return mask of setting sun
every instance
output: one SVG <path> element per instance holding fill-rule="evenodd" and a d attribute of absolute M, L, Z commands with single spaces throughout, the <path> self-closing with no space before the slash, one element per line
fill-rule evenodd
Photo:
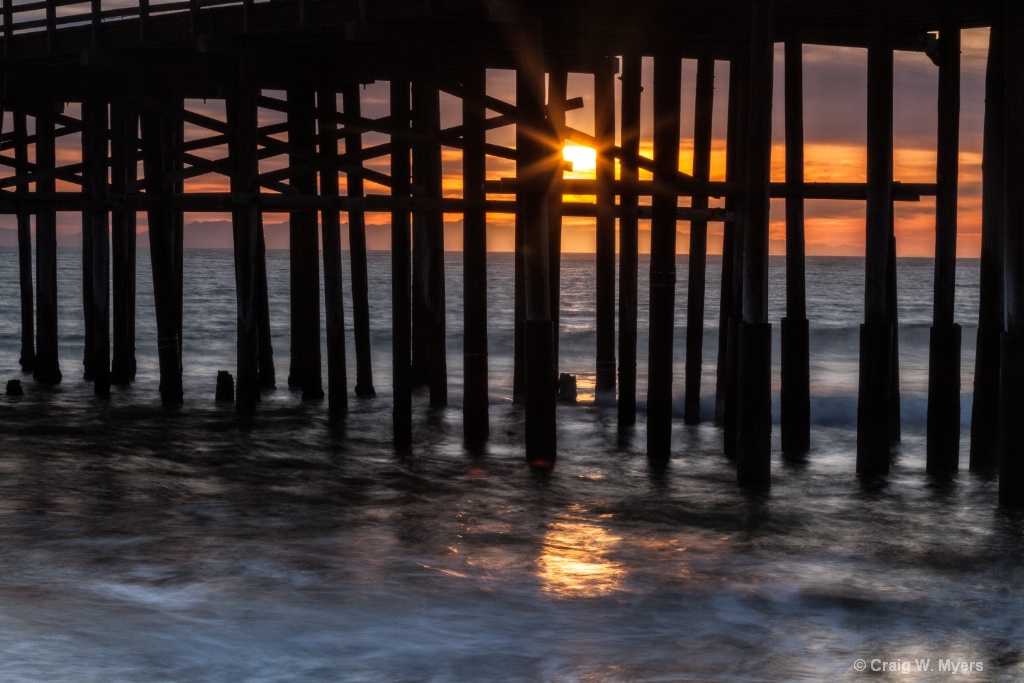
<path fill-rule="evenodd" d="M 596 150 L 592 148 L 584 146 L 572 144 L 566 144 L 563 148 L 563 156 L 564 160 L 569 162 L 573 165 L 572 173 L 594 173 L 596 166 Z"/>

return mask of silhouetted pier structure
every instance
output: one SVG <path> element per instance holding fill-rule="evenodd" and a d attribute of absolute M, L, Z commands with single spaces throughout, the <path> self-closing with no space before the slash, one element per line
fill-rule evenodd
<path fill-rule="evenodd" d="M 276 381 L 269 332 L 262 212 L 290 213 L 291 341 L 288 381 L 307 399 L 323 398 L 318 241 L 322 233 L 330 409 L 345 411 L 348 395 L 343 336 L 340 211 L 349 215 L 356 350 L 355 394 L 372 397 L 366 274 L 365 212 L 390 212 L 392 221 L 394 432 L 399 449 L 411 445 L 411 387 L 429 385 L 431 406 L 447 404 L 442 213 L 464 214 L 465 344 L 464 424 L 469 444 L 487 439 L 486 226 L 489 214 L 516 214 L 515 400 L 525 402 L 526 458 L 537 467 L 554 462 L 560 228 L 562 216 L 594 216 L 597 229 L 597 400 L 618 401 L 620 425 L 636 421 L 637 221 L 650 219 L 652 238 L 646 446 L 652 463 L 663 464 L 671 455 L 677 223 L 691 222 L 684 420 L 698 421 L 707 223 L 725 223 L 716 412 L 744 485 L 768 486 L 771 460 L 771 329 L 767 305 L 769 199 L 786 200 L 787 312 L 782 322 L 782 448 L 797 453 L 809 445 L 808 325 L 805 302 L 803 204 L 806 199 L 846 199 L 866 202 L 866 288 L 861 343 L 857 471 L 870 476 L 888 472 L 892 439 L 899 437 L 893 202 L 936 196 L 935 292 L 929 381 L 928 470 L 955 472 L 959 455 L 960 329 L 953 317 L 958 162 L 960 29 L 992 26 L 985 138 L 982 285 L 970 468 L 999 470 L 1002 502 L 1024 503 L 1024 136 L 1024 54 L 1006 47 L 1024 42 L 1024 5 L 1002 0 L 756 0 L 607 2 L 602 0 L 218 0 L 150 1 L 3 0 L 3 111 L 1 210 L 18 216 L 24 335 L 21 362 L 42 383 L 57 383 L 56 212 L 82 212 L 86 372 L 100 395 L 134 378 L 135 214 L 146 212 L 150 234 L 162 398 L 167 405 L 181 402 L 182 214 L 194 210 L 232 213 L 238 309 L 237 407 L 247 412 Z M 806 44 L 861 47 L 868 51 L 867 183 L 805 183 L 803 175 L 802 48 Z M 930 51 L 939 69 L 936 183 L 904 184 L 893 179 L 893 55 L 896 50 Z M 785 182 L 770 180 L 773 64 L 776 44 L 785 44 Z M 727 178 L 709 180 L 716 67 L 728 64 Z M 680 73 L 683 59 L 697 60 L 693 172 L 680 171 Z M 565 114 L 583 103 L 566 90 L 569 72 L 593 75 L 594 134 L 567 127 Z M 561 148 L 566 139 L 597 149 L 595 180 L 562 179 Z M 640 155 L 641 60 L 653 58 L 653 156 Z M 360 113 L 360 84 L 390 82 L 390 115 L 371 120 Z M 463 189 L 459 198 L 442 194 L 442 147 L 461 149 Z M 514 103 L 486 91 L 486 69 L 516 70 Z M 229 192 L 184 192 L 184 181 L 210 172 L 224 177 Z M 57 163 L 55 139 L 80 132 L 81 160 Z M 446 128 L 438 111 L 441 92 L 462 100 L 462 122 Z M 487 177 L 487 158 L 515 161 L 515 177 Z M 223 120 L 185 107 L 196 99 L 224 102 Z M 515 125 L 514 148 L 488 142 L 487 131 Z M 33 300 L 30 242 L 32 216 L 36 232 L 36 280 Z M 207 130 L 205 137 L 185 141 L 184 124 Z M 384 134 L 390 141 L 364 146 L 365 133 Z M 616 222 L 618 226 L 619 288 L 615 290 Z M 67 102 L 80 103 L 80 118 L 65 113 Z M 386 188 L 388 193 L 365 192 L 364 180 Z M 390 159 L 390 173 L 371 162 Z M 57 191 L 57 180 L 81 188 Z"/>

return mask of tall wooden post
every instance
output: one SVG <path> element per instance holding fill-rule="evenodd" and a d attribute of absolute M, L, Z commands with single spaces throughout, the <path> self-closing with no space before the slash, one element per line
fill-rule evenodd
<path fill-rule="evenodd" d="M 182 404 L 182 371 L 176 311 L 175 262 L 175 208 L 171 205 L 174 198 L 174 181 L 168 177 L 176 165 L 175 129 L 177 122 L 163 111 L 146 108 L 140 112 L 140 124 L 144 171 L 144 185 L 147 197 L 165 200 L 162 204 L 151 204 L 148 210 L 148 219 L 157 333 L 161 397 L 165 407 Z"/>
<path fill-rule="evenodd" d="M 745 218 L 747 193 L 738 191 L 727 199 L 726 207 L 733 215 L 733 222 L 725 224 L 723 252 L 722 287 L 722 311 L 724 346 L 720 341 L 718 398 L 722 399 L 716 403 L 716 415 L 721 405 L 724 440 L 724 453 L 729 459 L 737 456 L 738 402 L 739 325 L 742 317 Z M 746 140 L 750 121 L 746 113 L 750 108 L 750 64 L 749 54 L 732 58 L 730 68 L 726 181 L 737 185 L 741 184 L 749 150 Z"/>
<path fill-rule="evenodd" d="M 113 324 L 113 345 L 111 365 L 111 384 L 122 385 L 131 383 L 136 376 L 135 332 L 137 227 L 135 210 L 122 204 L 111 211 L 112 234 Z M 125 198 L 130 183 L 135 183 L 137 174 L 138 113 L 134 102 L 122 97 L 115 98 L 110 107 L 111 127 L 111 193 L 116 197 Z"/>
<path fill-rule="evenodd" d="M 414 316 L 414 373 L 417 346 L 426 346 L 426 372 L 424 377 L 430 388 L 430 406 L 437 407 L 447 406 L 447 383 L 443 214 L 439 207 L 414 211 L 414 288 L 414 311 L 421 310 L 423 328 L 417 333 Z M 439 141 L 440 121 L 439 89 L 427 80 L 417 80 L 412 87 L 412 104 L 413 127 L 418 134 L 413 145 L 413 180 L 415 185 L 422 188 L 428 200 L 440 200 L 442 192 L 441 146 Z"/>
<path fill-rule="evenodd" d="M 1003 252 L 1005 203 L 1006 199 L 1004 171 L 1004 116 L 1005 44 L 1002 18 L 997 16 L 990 31 L 988 60 L 986 75 L 983 155 L 982 170 L 982 221 L 979 308 L 971 429 L 970 466 L 971 471 L 993 471 L 998 469 L 999 453 L 1000 376 L 999 361 L 1000 337 L 1004 331 L 1003 280 Z"/>
<path fill-rule="evenodd" d="M 392 291 L 393 423 L 395 448 L 405 452 L 411 445 L 411 350 L 410 289 L 411 279 L 409 210 L 397 203 L 391 213 Z M 393 128 L 391 162 L 392 195 L 399 200 L 409 197 L 411 176 L 409 139 L 407 133 L 410 128 L 410 85 L 408 80 L 395 79 L 390 82 L 391 123 Z"/>
<path fill-rule="evenodd" d="M 344 307 L 340 215 L 337 206 L 326 206 L 321 210 L 324 280 L 324 297 L 327 350 L 329 411 L 336 413 L 346 412 L 348 407 L 347 386 L 347 373 L 345 352 Z M 319 155 L 322 165 L 320 169 L 320 194 L 326 200 L 335 200 L 339 195 L 337 160 L 338 148 L 336 92 L 333 82 L 329 80 L 318 89 L 317 99 Z"/>
<path fill-rule="evenodd" d="M 42 209 L 36 215 L 36 274 L 37 296 L 37 335 L 36 360 L 33 372 L 34 379 L 45 384 L 59 383 L 62 378 L 58 356 L 57 264 L 56 229 L 56 212 L 51 209 Z M 54 102 L 44 99 L 36 116 L 36 166 L 42 172 L 54 169 L 56 164 Z M 54 192 L 56 185 L 54 177 L 40 178 L 36 183 L 36 191 L 40 193 Z"/>
<path fill-rule="evenodd" d="M 172 270 L 174 287 L 173 291 L 174 321 L 178 346 L 177 350 L 179 367 L 182 365 L 183 344 L 184 292 L 184 211 L 180 203 L 173 204 L 173 255 Z M 185 137 L 185 125 L 184 114 L 186 107 L 185 100 L 178 91 L 174 98 L 174 105 L 178 113 L 173 129 L 174 150 L 182 149 Z M 185 190 L 185 180 L 180 177 L 173 182 L 173 196 L 183 198 Z M 184 167 L 183 158 L 177 152 L 173 155 L 174 171 L 180 174 Z"/>
<path fill-rule="evenodd" d="M 1010 47 L 1024 43 L 1024 5 L 1008 1 L 1005 5 L 1005 142 L 1004 153 L 1005 187 L 1004 280 L 1006 331 L 1001 338 L 1000 389 L 1000 435 L 999 500 L 1001 505 L 1009 507 L 1024 507 L 1024 194 L 1020 190 L 1024 185 L 1024 54 Z"/>
<path fill-rule="evenodd" d="M 256 239 L 256 312 L 257 320 L 259 383 L 260 389 L 271 390 L 276 388 L 276 375 L 273 357 L 273 351 L 270 326 L 269 305 L 269 299 L 266 264 L 266 250 L 263 215 L 260 209 L 257 221 L 258 225 Z"/>
<path fill-rule="evenodd" d="M 110 369 L 110 322 L 109 307 L 110 257 L 109 214 L 104 206 L 108 193 L 107 172 L 108 144 L 107 140 L 108 122 L 107 104 L 100 96 L 89 96 L 82 104 L 83 191 L 92 206 L 84 212 L 83 233 L 90 235 L 87 243 L 90 247 L 87 257 L 90 265 L 86 294 L 89 314 L 86 319 L 92 341 L 90 363 L 95 395 L 109 397 L 111 384 Z"/>
<path fill-rule="evenodd" d="M 237 203 L 233 210 L 233 226 L 237 313 L 237 326 L 236 409 L 243 412 L 253 411 L 260 399 L 259 387 L 259 318 L 257 312 L 257 249 L 260 220 L 258 174 L 258 90 L 255 77 L 255 55 L 247 51 L 241 55 L 236 90 L 229 95 L 227 102 L 227 114 L 229 130 L 229 150 L 232 163 L 231 191 Z"/>
<path fill-rule="evenodd" d="M 319 247 L 317 214 L 315 210 L 299 210 L 290 212 L 290 254 L 292 290 L 292 354 L 289 386 L 301 387 L 303 400 L 323 399 L 320 330 L 319 263 Z M 295 83 L 287 92 L 289 145 L 294 149 L 289 155 L 289 163 L 295 167 L 315 157 L 316 142 L 315 111 L 315 93 L 309 83 Z M 316 172 L 303 172 L 292 175 L 291 186 L 304 196 L 314 196 L 317 191 Z"/>
<path fill-rule="evenodd" d="M 620 428 L 634 425 L 636 421 L 638 254 L 638 197 L 636 189 L 625 189 L 639 180 L 638 162 L 640 139 L 642 58 L 638 53 L 624 55 L 621 78 L 621 138 L 622 154 L 620 175 L 624 188 L 620 198 L 622 213 L 619 223 L 619 384 L 618 423 Z"/>
<path fill-rule="evenodd" d="M 771 326 L 768 320 L 768 263 L 771 137 L 774 47 L 773 42 L 774 2 L 769 1 L 753 4 L 752 19 L 749 128 L 748 133 L 749 153 L 744 175 L 746 199 L 744 239 L 742 320 L 739 329 L 737 461 L 738 482 L 747 486 L 767 489 L 771 480 Z"/>
<path fill-rule="evenodd" d="M 95 341 L 94 337 L 96 329 L 93 318 L 94 311 L 93 270 L 92 256 L 94 232 L 92 224 L 92 213 L 88 210 L 83 210 L 81 214 L 81 225 L 82 245 L 80 259 L 81 269 L 81 286 L 83 321 L 83 373 L 82 378 L 87 381 L 94 381 L 94 376 L 93 366 Z M 82 151 L 83 159 L 87 156 L 86 151 L 88 134 L 82 133 Z M 81 113 L 84 125 L 85 112 Z M 83 109 L 88 107 L 83 102 Z"/>
<path fill-rule="evenodd" d="M 526 394 L 524 322 L 525 318 L 525 231 L 522 211 L 517 211 L 514 221 L 514 232 L 513 335 L 513 403 L 524 403 Z M 521 73 L 517 73 L 516 84 L 517 119 L 515 129 L 515 149 L 519 150 L 530 142 L 526 139 L 528 126 L 524 120 L 520 103 L 530 97 L 525 93 L 526 83 Z M 517 180 L 523 178 L 526 171 L 522 154 L 517 154 L 515 171 Z M 524 200 L 524 191 L 521 182 L 517 188 L 516 200 L 521 205 Z"/>
<path fill-rule="evenodd" d="M 687 333 L 684 408 L 684 423 L 697 424 L 700 420 L 700 396 L 702 367 L 706 278 L 707 238 L 707 221 L 695 220 L 690 223 L 687 303 Z M 698 180 L 709 180 L 710 176 L 715 70 L 715 63 L 712 58 L 698 59 L 695 108 L 693 165 L 692 174 Z M 691 201 L 691 207 L 705 210 L 708 206 L 708 196 L 696 194 Z"/>
<path fill-rule="evenodd" d="M 605 404 L 614 403 L 616 396 L 615 323 L 615 222 L 615 106 L 614 83 L 615 76 L 609 63 L 606 68 L 594 74 L 596 159 L 597 207 L 596 232 L 596 334 L 597 338 L 596 371 L 596 402 Z"/>
<path fill-rule="evenodd" d="M 957 220 L 960 90 L 960 28 L 951 16 L 942 20 L 939 37 L 939 80 L 937 170 L 935 278 L 934 285 L 934 311 L 930 342 L 928 415 L 927 420 L 927 470 L 933 473 L 949 473 L 958 470 L 960 438 L 960 370 L 961 328 L 954 320 Z"/>
<path fill-rule="evenodd" d="M 552 348 L 553 374 L 557 376 L 559 365 L 559 348 L 560 298 L 563 202 L 563 172 L 556 172 L 553 177 L 548 200 L 549 214 L 548 225 L 549 241 L 550 291 L 551 298 L 550 307 L 553 330 Z M 548 78 L 548 114 L 549 120 L 560 141 L 564 140 L 564 130 L 566 123 L 566 102 L 568 82 L 568 73 L 557 59 L 553 59 Z"/>
<path fill-rule="evenodd" d="M 651 463 L 661 466 L 667 463 L 671 454 L 673 349 L 676 272 L 676 215 L 677 211 L 680 133 L 681 59 L 670 52 L 655 55 L 654 66 L 654 187 L 652 199 L 650 287 L 650 312 L 647 429 L 647 452 Z"/>
<path fill-rule="evenodd" d="M 533 467 L 546 468 L 553 466 L 556 454 L 555 402 L 556 388 L 552 358 L 553 326 L 550 313 L 550 279 L 548 217 L 548 200 L 552 179 L 561 167 L 561 150 L 557 135 L 546 118 L 543 55 L 540 44 L 540 31 L 534 26 L 522 27 L 522 45 L 518 57 L 520 67 L 517 73 L 517 107 L 520 119 L 517 146 L 517 174 L 520 189 L 519 210 L 523 230 L 525 319 L 523 325 L 525 388 L 525 423 L 526 459 Z"/>
<path fill-rule="evenodd" d="M 23 211 L 17 214 L 17 222 L 19 257 L 19 277 L 21 308 L 21 349 L 19 362 L 23 372 L 32 372 L 35 364 L 35 317 L 34 313 L 35 299 L 33 289 L 31 215 Z M 16 111 L 13 115 L 13 125 L 15 156 L 15 174 L 20 175 L 28 174 L 28 147 L 26 114 Z M 17 184 L 18 193 L 28 193 L 29 183 L 24 181 Z"/>
<path fill-rule="evenodd" d="M 781 445 L 784 453 L 802 453 L 808 450 L 810 443 L 809 327 L 806 315 L 805 237 L 804 228 L 804 196 L 803 72 L 802 45 L 799 41 L 791 40 L 785 43 L 785 83 L 786 181 L 788 188 L 786 200 L 786 315 L 781 321 Z"/>
<path fill-rule="evenodd" d="M 372 397 L 376 396 L 373 384 L 368 295 L 368 278 L 365 213 L 361 208 L 354 206 L 348 210 L 353 312 L 353 322 L 356 357 L 356 374 L 355 395 L 361 397 Z M 361 118 L 361 103 L 358 83 L 347 83 L 342 88 L 343 106 L 346 117 Z M 359 155 L 362 145 L 361 134 L 356 126 L 347 126 L 344 131 L 345 151 L 347 155 Z M 349 173 L 347 177 L 347 197 L 360 198 L 364 196 L 363 178 L 358 173 Z"/>
<path fill-rule="evenodd" d="M 888 286 L 892 224 L 892 166 L 893 66 L 891 8 L 885 0 L 872 0 L 872 19 L 877 28 L 871 34 L 868 56 L 867 198 L 865 320 L 860 333 L 860 378 L 859 382 L 857 472 L 866 475 L 885 475 L 890 470 L 889 433 L 893 327 L 887 315 Z"/>
<path fill-rule="evenodd" d="M 465 441 L 472 447 L 476 447 L 489 437 L 488 350 L 487 329 L 487 222 L 484 186 L 486 178 L 486 109 L 483 101 L 486 91 L 486 70 L 475 64 L 464 68 L 465 93 L 462 100 L 463 124 L 463 194 L 467 205 L 463 220 L 464 308 L 464 391 L 463 409 Z"/>

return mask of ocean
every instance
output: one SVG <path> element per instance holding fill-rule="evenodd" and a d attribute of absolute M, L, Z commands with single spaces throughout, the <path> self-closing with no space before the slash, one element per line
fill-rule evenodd
<path fill-rule="evenodd" d="M 217 370 L 234 371 L 235 305 L 231 252 L 189 249 L 185 255 L 184 406 L 170 411 L 160 407 L 149 255 L 139 252 L 138 380 L 99 400 L 81 377 L 83 338 L 79 250 L 59 250 L 61 385 L 46 390 L 20 374 L 17 259 L 10 248 L 0 251 L 0 379 L 22 378 L 27 395 L 0 399 L 0 680 L 14 682 L 383 681 L 698 681 L 1019 680 L 1024 674 L 1024 516 L 997 508 L 997 480 L 966 471 L 979 282 L 977 260 L 959 261 L 956 321 L 964 326 L 961 473 L 947 480 L 926 476 L 924 434 L 933 265 L 925 258 L 898 262 L 903 436 L 887 479 L 862 482 L 855 474 L 858 332 L 863 306 L 863 260 L 848 258 L 808 259 L 808 315 L 811 325 L 812 436 L 805 458 L 782 458 L 775 422 L 772 489 L 749 494 L 736 487 L 734 467 L 722 454 L 722 431 L 709 420 L 695 427 L 681 423 L 687 258 L 680 256 L 674 385 L 680 417 L 673 429 L 673 461 L 665 472 L 652 472 L 644 454 L 647 258 L 640 260 L 640 417 L 634 430 L 619 431 L 614 407 L 594 406 L 594 256 L 564 256 L 560 370 L 579 376 L 582 402 L 558 407 L 559 459 L 553 472 L 533 472 L 523 464 L 523 411 L 511 403 L 512 260 L 509 254 L 490 255 L 490 441 L 484 453 L 466 452 L 461 427 L 461 254 L 447 254 L 449 408 L 430 409 L 425 395 L 414 396 L 414 448 L 402 457 L 391 448 L 390 261 L 386 251 L 369 254 L 375 399 L 352 399 L 346 419 L 331 418 L 325 402 L 304 402 L 284 385 L 288 361 L 288 254 L 269 252 L 272 323 L 279 383 L 251 418 L 213 401 Z M 706 419 L 713 411 L 720 260 L 710 258 L 702 406 Z M 771 259 L 776 421 L 778 398 L 778 322 L 784 314 L 784 261 Z M 354 345 L 348 325 L 349 376 L 354 378 Z"/>

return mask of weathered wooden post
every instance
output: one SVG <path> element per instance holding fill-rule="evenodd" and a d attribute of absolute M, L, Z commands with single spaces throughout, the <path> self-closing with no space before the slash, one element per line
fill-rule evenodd
<path fill-rule="evenodd" d="M 266 263 L 266 249 L 264 227 L 262 210 L 258 211 L 256 253 L 256 306 L 258 346 L 259 388 L 266 390 L 276 389 L 276 375 L 273 357 L 273 351 L 270 327 L 269 304 Z"/>
<path fill-rule="evenodd" d="M 770 189 L 771 125 L 772 119 L 774 2 L 767 0 L 752 6 L 752 18 L 749 122 L 747 140 L 749 148 L 744 176 L 746 200 L 744 239 L 742 317 L 738 333 L 737 474 L 740 485 L 767 489 L 771 480 L 771 325 L 768 321 L 768 241 Z"/>
<path fill-rule="evenodd" d="M 486 178 L 486 111 L 483 100 L 486 93 L 486 71 L 482 66 L 470 65 L 464 69 L 465 92 L 462 99 L 463 125 L 463 196 L 466 203 L 463 226 L 464 300 L 464 389 L 463 409 L 465 441 L 472 447 L 476 447 L 489 437 L 488 351 L 487 326 L 487 220 L 484 185 Z"/>
<path fill-rule="evenodd" d="M 1004 331 L 1003 260 L 1004 222 L 1006 196 L 1004 170 L 1004 115 L 1005 45 L 1002 17 L 995 17 L 991 28 L 986 76 L 982 177 L 982 221 L 979 308 L 971 430 L 970 467 L 971 471 L 993 471 L 998 469 L 999 455 L 1000 374 L 999 361 L 1000 337 Z"/>
<path fill-rule="evenodd" d="M 781 322 L 781 445 L 784 453 L 797 454 L 808 451 L 810 444 L 809 326 L 806 314 L 806 294 L 804 208 L 803 60 L 802 55 L 803 45 L 798 41 L 790 40 L 785 43 L 785 87 L 786 173 L 787 192 L 786 201 L 786 315 Z"/>
<path fill-rule="evenodd" d="M 551 299 L 550 308 L 553 330 L 552 348 L 553 374 L 557 376 L 559 367 L 560 307 L 563 195 L 563 172 L 556 172 L 553 177 L 548 200 L 549 214 L 548 224 L 549 244 L 550 290 Z M 552 59 L 548 77 L 548 118 L 560 141 L 564 141 L 564 130 L 566 123 L 566 104 L 568 81 L 568 73 L 558 59 Z"/>
<path fill-rule="evenodd" d="M 352 206 L 348 212 L 349 228 L 349 246 L 351 269 L 354 337 L 356 356 L 356 382 L 354 390 L 357 397 L 372 397 L 376 396 L 373 384 L 368 295 L 368 278 L 365 211 L 357 206 Z M 343 107 L 346 118 L 357 119 L 361 117 L 361 103 L 358 83 L 347 83 L 342 87 Z M 346 155 L 358 156 L 362 147 L 362 137 L 357 126 L 345 126 L 344 135 Z M 347 180 L 347 197 L 359 199 L 364 196 L 363 178 L 357 173 L 348 173 Z"/>
<path fill-rule="evenodd" d="M 19 279 L 21 306 L 21 348 L 19 362 L 23 372 L 32 372 L 35 364 L 35 330 L 34 299 L 32 266 L 31 215 L 23 210 L 17 214 L 17 222 L 19 257 Z M 28 173 L 28 157 L 27 116 L 21 112 L 13 112 L 13 127 L 15 154 L 15 173 L 21 177 Z M 20 193 L 27 193 L 29 188 L 28 181 L 21 181 L 15 188 Z"/>
<path fill-rule="evenodd" d="M 621 138 L 622 154 L 620 176 L 624 187 L 619 201 L 622 212 L 619 223 L 619 382 L 618 423 L 620 428 L 634 425 L 636 421 L 638 252 L 638 209 L 639 199 L 635 185 L 639 179 L 638 163 L 640 140 L 642 58 L 638 53 L 624 55 L 621 78 Z"/>
<path fill-rule="evenodd" d="M 390 83 L 391 126 L 393 130 L 391 162 L 392 195 L 396 201 L 391 213 L 392 291 L 393 424 L 395 448 L 401 452 L 410 448 L 412 436 L 411 399 L 411 350 L 410 289 L 411 279 L 409 210 L 401 203 L 409 196 L 411 175 L 409 138 L 410 122 L 410 82 L 404 79 L 393 79 Z"/>
<path fill-rule="evenodd" d="M 607 62 L 594 75 L 596 159 L 597 211 L 596 226 L 596 335 L 597 339 L 595 400 L 600 404 L 614 403 L 616 396 L 615 324 L 615 265 L 615 156 L 615 103 L 613 63 Z"/>
<path fill-rule="evenodd" d="M 523 224 L 523 212 L 517 211 L 514 220 L 514 257 L 513 352 L 513 403 L 523 403 L 526 397 L 524 324 L 525 318 L 525 279 L 526 275 L 525 254 L 525 228 Z M 519 150 L 529 142 L 526 138 L 528 127 L 524 120 L 520 103 L 528 99 L 525 80 L 521 74 L 517 73 L 516 84 L 517 121 L 515 127 L 515 150 Z M 517 180 L 521 180 L 526 172 L 523 155 L 517 153 L 515 173 Z M 517 185 L 516 200 L 521 206 L 525 198 L 522 182 Z"/>
<path fill-rule="evenodd" d="M 94 384 L 94 393 L 98 396 L 109 396 L 111 383 L 110 370 L 110 325 L 109 304 L 110 260 L 109 215 L 105 206 L 108 196 L 107 173 L 108 147 L 108 114 L 106 101 L 99 96 L 88 96 L 82 104 L 82 120 L 83 192 L 91 205 L 83 214 L 83 235 L 88 234 L 89 280 L 86 284 L 88 338 L 92 340 L 88 365 Z"/>
<path fill-rule="evenodd" d="M 1004 153 L 1005 187 L 1004 279 L 1006 330 L 1001 340 L 999 503 L 1008 507 L 1024 507 L 1024 392 L 1024 194 L 1020 191 L 1024 186 L 1024 53 L 1011 47 L 1024 44 L 1024 5 L 1008 1 L 1005 5 L 1005 142 Z"/>
<path fill-rule="evenodd" d="M 706 281 L 707 235 L 707 220 L 692 220 L 690 226 L 687 302 L 687 327 L 684 408 L 684 423 L 697 424 L 700 420 L 700 396 L 702 367 Z M 710 177 L 715 70 L 715 61 L 710 58 L 698 59 L 695 104 L 694 143 L 692 176 L 696 179 L 707 181 Z M 694 195 L 690 205 L 696 209 L 707 209 L 709 204 L 707 195 Z"/>
<path fill-rule="evenodd" d="M 525 386 L 525 432 L 526 460 L 535 468 L 550 468 L 556 459 L 556 431 L 555 420 L 556 384 L 552 359 L 553 325 L 550 312 L 550 280 L 548 218 L 548 201 L 552 179 L 561 167 L 561 150 L 557 135 L 546 116 L 544 89 L 545 70 L 538 26 L 524 26 L 518 55 L 517 88 L 517 107 L 519 118 L 517 129 L 517 177 L 520 190 L 518 210 L 522 224 L 524 255 L 524 320 L 523 327 Z"/>
<path fill-rule="evenodd" d="M 414 322 L 413 370 L 416 374 L 417 349 L 425 348 L 425 372 L 422 378 L 430 387 L 430 406 L 437 407 L 447 406 L 447 383 L 443 214 L 439 206 L 414 210 L 413 276 Z M 439 202 L 442 196 L 441 146 L 439 141 L 440 121 L 439 89 L 425 77 L 412 84 L 412 107 L 413 129 L 416 134 L 413 145 L 413 184 L 422 189 L 427 200 Z M 416 319 L 421 319 L 421 328 L 417 330 Z"/>
<path fill-rule="evenodd" d="M 252 412 L 260 400 L 259 356 L 262 351 L 259 342 L 259 317 L 257 311 L 257 287 L 258 235 L 260 228 L 258 142 L 258 101 L 259 91 L 256 81 L 254 53 L 247 51 L 240 56 L 238 78 L 235 89 L 227 98 L 227 115 L 229 131 L 229 152 L 232 165 L 231 180 L 231 191 L 236 203 L 232 212 L 237 310 L 237 333 L 236 410 L 243 412 Z"/>
<path fill-rule="evenodd" d="M 136 371 L 135 345 L 137 230 L 135 210 L 124 204 L 129 184 L 136 182 L 137 164 L 138 113 L 135 102 L 125 97 L 114 98 L 110 108 L 111 128 L 111 194 L 120 201 L 111 212 L 112 234 L 113 316 L 113 345 L 111 365 L 111 383 L 117 385 L 129 384 L 135 379 Z"/>
<path fill-rule="evenodd" d="M 860 332 L 860 378 L 859 382 L 857 472 L 866 475 L 883 475 L 888 473 L 890 460 L 890 407 L 893 327 L 887 316 L 887 307 L 892 215 L 893 28 L 890 5 L 883 0 L 871 0 L 872 20 L 875 25 L 868 49 L 868 102 L 865 319 Z"/>
<path fill-rule="evenodd" d="M 36 213 L 36 246 L 37 332 L 36 360 L 33 372 L 34 379 L 45 384 L 59 383 L 62 379 L 58 355 L 57 263 L 56 230 L 56 211 L 45 207 Z M 36 167 L 41 172 L 52 171 L 56 166 L 54 102 L 43 98 L 36 114 Z M 36 191 L 40 193 L 53 193 L 56 185 L 54 176 L 41 177 L 36 183 Z"/>
<path fill-rule="evenodd" d="M 647 453 L 652 465 L 663 466 L 669 461 L 671 451 L 672 411 L 672 378 L 676 268 L 675 264 L 680 132 L 681 59 L 670 51 L 654 55 L 654 127 L 653 134 L 654 156 L 654 186 L 652 197 L 650 287 L 650 317 L 647 424 Z"/>
<path fill-rule="evenodd" d="M 292 326 L 291 370 L 289 376 L 289 386 L 301 387 L 303 400 L 323 399 L 320 330 L 319 261 L 318 223 L 316 210 L 303 210 L 290 211 L 290 243 Z M 289 165 L 297 166 L 315 158 L 316 145 L 315 92 L 308 82 L 294 83 L 287 91 L 288 109 L 288 139 L 292 150 L 289 154 Z M 316 172 L 294 173 L 289 184 L 302 196 L 309 197 L 317 194 Z"/>
<path fill-rule="evenodd" d="M 960 373 L 961 327 L 954 322 L 956 256 L 960 94 L 960 29 L 954 17 L 946 17 L 941 22 L 938 49 L 939 75 L 935 267 L 933 325 L 931 329 L 929 367 L 929 391 L 927 421 L 927 470 L 932 473 L 950 473 L 958 470 L 960 443 Z"/>
<path fill-rule="evenodd" d="M 743 242 L 747 196 L 745 192 L 736 191 L 726 200 L 726 206 L 733 216 L 732 223 L 725 223 L 723 247 L 721 335 L 719 353 L 718 394 L 716 398 L 716 416 L 720 406 L 724 435 L 723 451 L 728 458 L 735 458 L 737 454 L 738 404 L 738 350 L 739 323 L 742 317 L 743 285 Z M 746 143 L 749 118 L 746 114 L 750 107 L 750 55 L 733 56 L 730 65 L 726 181 L 737 186 L 741 184 L 749 149 Z"/>
<path fill-rule="evenodd" d="M 155 308 L 156 316 L 161 398 L 165 406 L 179 405 L 183 401 L 181 356 L 176 312 L 175 261 L 175 235 L 174 180 L 169 177 L 176 164 L 175 128 L 178 123 L 161 109 L 146 107 L 140 111 L 140 124 L 144 171 L 144 187 L 149 200 L 148 217 Z M 164 97 L 164 106 L 169 98 Z"/>
<path fill-rule="evenodd" d="M 324 278 L 324 296 L 328 373 L 328 390 L 329 410 L 334 413 L 344 413 L 348 406 L 344 319 L 344 306 L 340 214 L 337 205 L 324 206 L 321 211 L 321 220 Z M 320 195 L 326 200 L 335 201 L 339 195 L 337 159 L 338 153 L 337 109 L 335 86 L 330 78 L 327 83 L 321 85 L 317 93 L 318 132 L 320 168 Z"/>

